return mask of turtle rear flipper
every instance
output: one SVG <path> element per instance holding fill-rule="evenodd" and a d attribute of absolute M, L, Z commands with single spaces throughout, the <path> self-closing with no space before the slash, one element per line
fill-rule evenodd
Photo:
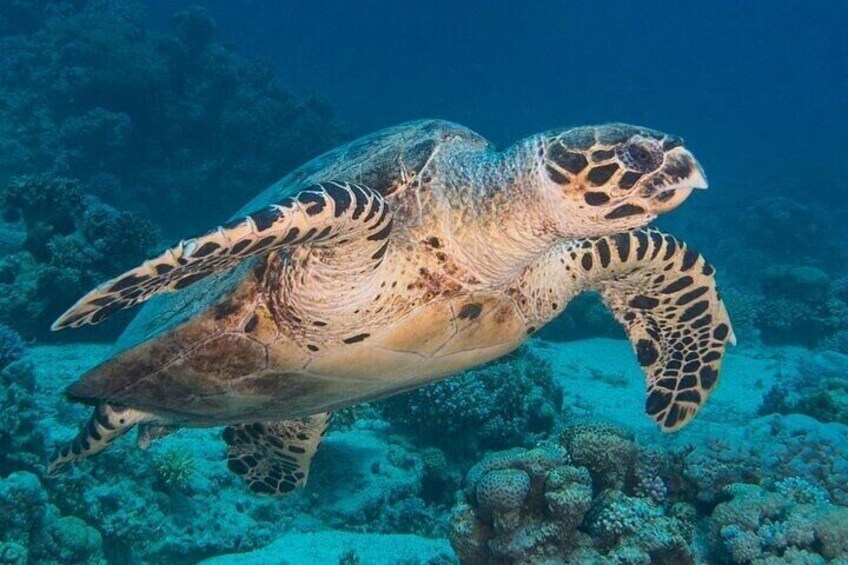
<path fill-rule="evenodd" d="M 285 494 L 306 484 L 311 461 L 329 425 L 330 413 L 322 413 L 296 420 L 233 425 L 224 429 L 223 437 L 228 446 L 228 468 L 246 481 L 251 491 L 255 493 L 277 496 Z"/>
<path fill-rule="evenodd" d="M 718 293 L 713 268 L 702 256 L 677 239 L 654 230 L 640 230 L 587 240 L 591 243 L 575 255 L 580 269 L 587 273 L 589 288 L 599 291 L 603 300 L 626 330 L 646 378 L 647 390 L 646 413 L 666 431 L 678 430 L 693 418 L 717 384 L 721 364 L 727 344 L 735 344 L 735 338 L 726 308 Z"/>
<path fill-rule="evenodd" d="M 182 241 L 159 256 L 99 286 L 79 300 L 52 325 L 53 330 L 99 323 L 116 312 L 147 300 L 159 293 L 180 290 L 212 274 L 231 269 L 247 258 L 298 245 L 339 245 L 349 242 L 359 244 L 341 257 L 357 253 L 376 264 L 381 263 L 387 247 L 392 221 L 387 203 L 378 192 L 360 184 L 327 182 L 315 185 L 289 198 L 197 237 Z"/>
<path fill-rule="evenodd" d="M 145 412 L 106 403 L 96 406 L 91 417 L 73 440 L 58 450 L 51 459 L 47 472 L 47 476 L 56 476 L 70 469 L 72 465 L 81 460 L 97 454 L 107 448 L 112 442 L 126 433 L 139 423 L 152 420 L 153 416 Z"/>

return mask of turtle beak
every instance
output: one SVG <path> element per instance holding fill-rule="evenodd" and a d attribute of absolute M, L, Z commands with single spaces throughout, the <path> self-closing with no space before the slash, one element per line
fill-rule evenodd
<path fill-rule="evenodd" d="M 693 165 L 692 172 L 688 180 L 688 183 L 692 189 L 699 190 L 706 190 L 708 187 L 708 181 L 701 165 L 690 153 Z"/>
<path fill-rule="evenodd" d="M 708 188 L 708 183 L 702 167 L 691 153 L 681 146 L 673 149 L 667 153 L 665 161 L 655 178 L 655 192 L 651 195 L 652 207 L 652 213 L 665 213 L 674 209 L 684 202 L 694 190 L 702 190 Z"/>
<path fill-rule="evenodd" d="M 678 147 L 667 154 L 666 163 L 663 170 L 672 182 L 671 185 L 676 189 L 703 190 L 708 188 L 708 183 L 703 168 L 691 152 L 683 147 Z"/>

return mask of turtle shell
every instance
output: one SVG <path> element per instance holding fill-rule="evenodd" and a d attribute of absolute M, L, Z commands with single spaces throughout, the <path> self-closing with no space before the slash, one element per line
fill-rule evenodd
<path fill-rule="evenodd" d="M 229 218 L 234 220 L 294 194 L 318 182 L 333 180 L 358 182 L 377 190 L 391 202 L 396 193 L 403 185 L 403 178 L 416 175 L 433 155 L 438 145 L 447 141 L 459 139 L 471 145 L 485 146 L 489 142 L 472 131 L 454 123 L 437 120 L 425 120 L 403 124 L 373 133 L 331 150 L 307 162 L 264 190 Z M 240 281 L 254 269 L 262 259 L 256 259 L 233 271 L 211 276 L 180 292 L 159 295 L 148 302 L 121 335 L 116 345 L 118 352 L 135 346 L 173 328 L 219 301 L 225 295 L 234 291 Z"/>
<path fill-rule="evenodd" d="M 203 348 L 210 327 L 227 323 L 227 316 L 238 317 L 236 304 L 248 304 L 258 291 L 258 280 L 268 262 L 264 256 L 245 261 L 233 270 L 212 275 L 179 292 L 160 294 L 146 303 L 118 340 L 113 357 L 91 371 L 67 390 L 71 398 L 82 401 L 132 402 L 137 397 L 144 397 L 148 408 L 155 409 L 162 402 L 172 410 L 175 405 L 203 395 L 219 396 L 223 411 L 227 402 L 229 386 L 212 386 L 210 381 L 225 382 L 229 371 L 234 376 L 249 374 L 264 352 L 234 328 L 245 325 L 242 319 L 225 338 L 233 342 L 226 348 L 217 347 L 208 367 L 209 377 L 199 372 L 187 383 L 174 380 L 172 386 L 158 378 L 154 387 L 145 377 L 179 363 L 186 352 Z M 409 183 L 425 166 L 441 145 L 447 142 L 465 144 L 470 148 L 488 146 L 486 140 L 464 127 L 445 121 L 428 120 L 409 123 L 379 131 L 332 150 L 306 163 L 260 193 L 231 217 L 236 219 L 290 196 L 316 183 L 331 180 L 358 182 L 377 190 L 394 206 L 403 206 L 403 194 Z M 294 355 L 292 365 L 300 362 Z M 152 385 L 156 390 L 144 391 Z"/>

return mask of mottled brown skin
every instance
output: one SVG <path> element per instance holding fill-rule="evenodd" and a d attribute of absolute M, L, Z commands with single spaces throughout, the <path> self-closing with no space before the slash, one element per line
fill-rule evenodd
<path fill-rule="evenodd" d="M 389 243 L 379 261 L 372 260 L 381 243 L 361 238 L 337 238 L 332 245 L 302 245 L 246 259 L 235 270 L 213 274 L 178 292 L 160 295 L 141 312 L 118 343 L 119 353 L 69 388 L 71 399 L 133 407 L 156 422 L 198 426 L 298 418 L 401 392 L 502 356 L 559 313 L 574 295 L 590 287 L 586 273 L 553 272 L 581 240 L 636 229 L 681 203 L 704 180 L 699 166 L 676 138 L 630 126 L 605 126 L 539 134 L 500 153 L 472 131 L 446 122 L 426 121 L 391 128 L 344 146 L 310 162 L 262 193 L 235 215 L 236 219 L 326 180 L 366 184 L 384 197 L 394 218 Z"/>

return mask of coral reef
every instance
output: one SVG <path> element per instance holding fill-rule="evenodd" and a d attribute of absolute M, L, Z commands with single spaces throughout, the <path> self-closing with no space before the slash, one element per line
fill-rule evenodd
<path fill-rule="evenodd" d="M 157 239 L 157 231 L 152 224 L 129 212 L 120 212 L 85 194 L 84 188 L 76 181 L 45 175 L 12 178 L 0 193 L 0 208 L 9 220 L 19 220 L 25 227 L 26 235 L 21 252 L 0 259 L 0 321 L 31 337 L 47 338 L 52 321 L 83 294 L 101 282 L 141 262 L 149 253 Z M 109 325 L 106 330 L 89 330 L 88 335 L 95 336 L 114 331 L 115 325 Z"/>
<path fill-rule="evenodd" d="M 767 392 L 758 411 L 761 415 L 798 413 L 807 415 L 823 422 L 839 422 L 848 425 L 848 356 L 825 351 L 818 353 L 800 361 L 794 369 L 781 375 L 781 379 Z"/>
<path fill-rule="evenodd" d="M 744 342 L 756 343 L 761 339 L 763 343 L 771 345 L 800 345 L 811 348 L 818 347 L 848 354 L 848 279 L 834 279 L 820 268 L 804 264 L 783 264 L 775 262 L 786 258 L 775 253 L 773 258 L 764 258 L 761 264 L 749 278 L 742 277 L 740 282 L 723 286 L 723 296 L 731 314 L 738 339 Z M 565 341 L 597 337 L 623 337 L 622 330 L 597 297 L 587 294 L 576 297 L 563 314 L 549 324 L 539 333 L 539 337 L 553 341 Z M 738 278 L 750 269 L 747 264 L 733 272 Z M 752 287 L 751 281 L 759 282 L 759 293 Z"/>
<path fill-rule="evenodd" d="M 532 445 L 551 431 L 562 404 L 562 391 L 554 381 L 550 362 L 526 346 L 509 356 L 486 366 L 417 390 L 391 398 L 379 406 L 384 418 L 400 429 L 416 437 L 425 445 L 437 446 L 450 453 L 460 453 L 476 458 L 483 449 L 499 449 L 521 445 Z"/>
<path fill-rule="evenodd" d="M 330 435 L 316 457 L 309 484 L 315 496 L 309 500 L 313 513 L 322 517 L 331 527 L 362 531 L 404 533 L 432 536 L 443 534 L 446 528 L 444 516 L 455 483 L 442 465 L 447 464 L 432 449 L 420 454 L 402 437 L 391 434 L 385 423 L 374 421 L 361 423 L 349 431 Z M 433 492 L 436 485 L 447 490 Z"/>
<path fill-rule="evenodd" d="M 600 299 L 596 293 L 584 293 L 575 297 L 568 305 L 564 312 L 540 330 L 536 337 L 553 341 L 566 341 L 596 337 L 625 338 L 624 331 Z"/>
<path fill-rule="evenodd" d="M 826 560 L 823 547 L 839 548 L 840 529 L 810 529 L 816 541 L 783 544 L 781 537 L 800 529 L 811 512 L 796 510 L 805 504 L 833 520 L 841 520 L 848 501 L 847 427 L 837 423 L 824 424 L 801 415 L 760 417 L 739 428 L 725 423 L 717 434 L 700 425 L 675 436 L 644 435 L 596 420 L 567 425 L 562 431 L 533 435 L 549 442 L 490 454 L 471 467 L 446 448 L 414 446 L 422 440 L 417 434 L 402 435 L 372 406 L 349 411 L 347 420 L 329 434 L 314 460 L 308 487 L 282 500 L 248 496 L 240 480 L 226 470 L 219 430 L 183 430 L 155 441 L 144 453 L 125 437 L 94 460 L 57 479 L 38 480 L 46 453 L 44 445 L 5 448 L 0 484 L 0 552 L 11 560 L 75 562 L 194 562 L 240 552 L 258 559 L 286 546 L 302 548 L 311 540 L 331 535 L 351 542 L 329 546 L 321 555 L 334 562 L 351 550 L 363 563 L 390 539 L 418 548 L 439 546 L 434 563 L 451 562 L 444 538 L 451 537 L 456 553 L 468 563 L 652 563 L 733 562 L 733 555 L 761 555 L 762 563 Z M 40 384 L 26 393 L 30 406 L 21 437 L 48 433 L 52 443 L 72 436 L 77 418 L 54 414 L 54 396 L 49 375 L 73 373 L 77 367 L 93 364 L 106 350 L 100 345 L 38 347 L 28 351 L 5 368 L 26 367 L 26 379 Z M 747 482 L 794 505 L 778 516 L 763 514 L 755 528 L 729 517 L 739 505 L 727 486 Z M 29 465 L 9 462 L 9 457 L 29 457 Z M 430 543 L 419 536 L 442 538 Z M 839 358 L 834 354 L 821 354 L 823 359 Z M 458 502 L 450 497 L 461 489 Z"/>
<path fill-rule="evenodd" d="M 695 563 L 689 545 L 694 527 L 694 510 L 682 503 L 664 505 L 666 489 L 661 487 L 662 496 L 652 497 L 644 489 L 644 478 L 658 453 L 646 453 L 640 465 L 639 446 L 621 430 L 606 424 L 585 424 L 566 429 L 559 445 L 548 445 L 529 450 L 516 449 L 491 455 L 469 470 L 462 495 L 451 514 L 451 542 L 463 563 L 493 564 L 546 562 L 553 563 L 585 562 L 610 563 Z M 660 475 L 654 475 L 656 480 L 663 483 Z"/>
<path fill-rule="evenodd" d="M 143 212 L 176 238 L 208 228 L 211 222 L 224 220 L 232 211 L 283 173 L 341 140 L 327 105 L 315 97 L 299 100 L 283 89 L 267 66 L 242 57 L 214 40 L 215 24 L 204 10 L 194 7 L 173 15 L 171 33 L 163 34 L 147 29 L 140 3 L 97 0 L 61 0 L 44 9 L 36 2 L 3 3 L 3 15 L 18 25 L 0 25 L 5 56 L 0 61 L 0 92 L 5 102 L 0 109 L 0 177 L 43 171 L 84 182 L 90 191 L 112 205 Z M 204 209 L 202 216 L 187 211 Z"/>
<path fill-rule="evenodd" d="M 848 352 L 848 293 L 844 290 L 848 285 L 845 279 L 833 279 L 820 268 L 804 265 L 772 264 L 764 267 L 749 280 L 759 280 L 761 293 L 754 292 L 743 284 L 734 284 L 724 288 L 723 297 L 731 314 L 737 336 L 741 342 L 757 343 L 759 337 L 767 345 L 799 345 L 811 348 L 817 347 L 844 353 Z"/>
<path fill-rule="evenodd" d="M 825 272 L 814 267 L 779 265 L 767 269 L 762 280 L 762 287 L 765 298 L 763 306 L 760 310 L 759 324 L 763 341 L 767 343 L 792 343 L 809 346 L 817 345 L 837 332 L 846 329 L 846 315 L 848 311 L 848 304 L 831 294 L 831 280 Z"/>
<path fill-rule="evenodd" d="M 822 270 L 815 267 L 788 265 L 776 265 L 768 268 L 763 275 L 761 286 L 766 299 L 791 298 L 807 303 L 814 303 L 826 300 L 830 291 L 831 282 L 829 276 Z"/>
<path fill-rule="evenodd" d="M 608 488 L 621 489 L 628 473 L 636 461 L 637 449 L 631 435 L 617 426 L 600 422 L 575 425 L 564 430 L 560 441 L 575 464 L 586 468 L 591 472 L 596 490 L 602 490 Z"/>
<path fill-rule="evenodd" d="M 723 492 L 731 499 L 718 505 L 710 516 L 712 545 L 715 549 L 715 558 L 724 562 L 741 564 L 792 563 L 809 563 L 840 562 L 848 557 L 848 508 L 829 503 L 823 491 L 798 478 L 789 478 L 775 484 L 775 491 L 769 491 L 752 484 L 733 484 L 726 487 Z"/>
<path fill-rule="evenodd" d="M 77 563 L 89 565 L 103 564 L 103 547 L 100 533 L 78 517 L 61 515 L 56 507 L 49 503 L 47 491 L 36 476 L 28 472 L 18 471 L 0 480 L 0 563 L 30 562 L 45 563 Z"/>
<path fill-rule="evenodd" d="M 806 416 L 794 414 L 786 416 L 775 415 L 756 419 L 733 435 L 729 435 L 723 440 L 712 439 L 700 443 L 683 454 L 683 464 L 680 472 L 692 499 L 708 506 L 716 504 L 722 500 L 724 487 L 734 483 L 758 483 L 771 485 L 789 477 L 802 477 L 812 485 L 824 491 L 833 503 L 848 507 L 848 459 L 844 447 L 848 441 L 848 427 L 836 423 L 822 424 Z"/>
<path fill-rule="evenodd" d="M 754 340 L 763 307 L 763 300 L 761 296 L 736 287 L 723 288 L 722 296 L 731 315 L 735 333 L 739 341 L 749 342 Z"/>
<path fill-rule="evenodd" d="M 14 470 L 24 470 L 37 471 L 42 465 L 42 458 L 45 453 L 45 440 L 44 433 L 38 425 L 38 409 L 35 394 L 36 385 L 35 368 L 32 361 L 26 358 L 26 352 L 22 339 L 15 331 L 0 325 L 0 477 L 7 475 Z"/>
<path fill-rule="evenodd" d="M 848 463 L 841 448 L 848 439 L 848 428 L 833 423 L 825 427 L 801 416 L 758 419 L 723 444 L 716 441 L 671 452 L 636 442 L 624 431 L 603 423 L 582 424 L 565 429 L 558 444 L 549 444 L 530 450 L 518 449 L 489 455 L 468 472 L 463 490 L 451 516 L 451 542 L 463 563 L 688 563 L 703 562 L 775 564 L 841 562 L 848 547 L 848 492 L 845 488 Z M 706 533 L 696 544 L 697 530 Z M 615 457 L 605 452 L 612 447 Z"/>
<path fill-rule="evenodd" d="M 16 543 L 26 547 L 31 547 L 42 526 L 46 512 L 47 494 L 36 475 L 28 472 L 20 471 L 11 474 L 0 481 L 0 513 L 2 541 Z"/>
<path fill-rule="evenodd" d="M 80 519 L 74 516 L 64 516 L 51 523 L 47 533 L 49 537 L 48 546 L 46 550 L 47 554 L 55 557 L 59 563 L 76 563 L 97 565 L 103 562 L 102 538 L 98 530 L 90 526 Z"/>
<path fill-rule="evenodd" d="M 844 355 L 848 355 L 848 329 L 839 329 L 820 343 L 821 349 L 837 352 Z"/>
<path fill-rule="evenodd" d="M 755 201 L 746 210 L 740 226 L 743 232 L 739 234 L 752 247 L 759 248 L 778 256 L 783 260 L 799 264 L 813 265 L 823 268 L 838 264 L 845 255 L 845 249 L 840 247 L 837 238 L 821 237 L 827 233 L 834 233 L 834 219 L 827 212 L 812 205 L 798 202 L 792 199 L 780 196 L 770 196 Z M 818 245 L 810 245 L 810 241 L 817 241 Z"/>
<path fill-rule="evenodd" d="M 578 361 L 533 345 L 485 367 L 387 401 L 341 410 L 315 459 L 307 487 L 282 500 L 252 496 L 226 466 L 220 430 L 192 429 L 159 438 L 142 453 L 130 437 L 57 479 L 43 476 L 48 447 L 72 437 L 83 408 L 60 402 L 58 391 L 104 356 L 105 345 L 33 347 L 48 338 L 49 322 L 90 288 L 141 261 L 166 239 L 185 237 L 216 225 L 246 200 L 292 168 L 343 140 L 329 107 L 318 96 L 296 97 L 284 89 L 267 66 L 244 58 L 216 39 L 216 22 L 200 7 L 175 13 L 167 33 L 147 28 L 142 4 L 130 0 L 0 1 L 0 308 L 0 563 L 235 563 L 282 562 L 430 564 L 463 563 L 631 564 L 746 563 L 848 563 L 848 361 L 848 252 L 841 212 L 819 209 L 807 199 L 737 197 L 738 213 L 683 219 L 699 229 L 710 256 L 720 258 L 725 294 L 743 350 L 731 353 L 726 370 L 747 356 L 774 373 L 750 376 L 743 391 L 728 377 L 699 420 L 680 434 L 662 436 L 644 421 L 627 429 L 592 419 L 575 425 L 565 409 L 593 418 L 603 408 L 621 422 L 635 422 L 622 404 L 644 391 L 631 355 L 628 370 L 607 361 L 609 351 L 625 351 L 627 342 L 580 344 Z M 539 334 L 555 342 L 593 336 L 622 337 L 622 330 L 596 296 L 584 295 Z M 71 339 L 110 339 L 131 314 L 125 313 L 110 324 L 72 334 Z M 761 344 L 815 347 L 797 366 L 786 362 L 798 348 L 766 348 Z M 562 383 L 577 372 L 575 382 L 573 407 L 563 407 Z M 765 388 L 771 384 L 758 415 L 752 412 Z M 593 357 L 605 360 L 578 371 L 577 366 Z M 792 190 L 818 180 L 802 175 Z"/>
<path fill-rule="evenodd" d="M 451 515 L 451 541 L 461 560 L 470 564 L 528 562 L 531 557 L 565 550 L 576 543 L 574 530 L 591 504 L 591 480 L 586 471 L 567 465 L 567 456 L 561 449 L 540 447 L 529 451 L 517 450 L 498 453 L 483 460 L 469 471 L 462 499 L 454 508 Z"/>
<path fill-rule="evenodd" d="M 28 552 L 25 547 L 19 544 L 11 542 L 0 542 L 0 562 L 4 565 L 26 565 L 28 561 Z"/>
<path fill-rule="evenodd" d="M 12 363 L 19 360 L 23 355 L 25 351 L 24 342 L 18 333 L 6 326 L 0 324 L 0 372 Z"/>

